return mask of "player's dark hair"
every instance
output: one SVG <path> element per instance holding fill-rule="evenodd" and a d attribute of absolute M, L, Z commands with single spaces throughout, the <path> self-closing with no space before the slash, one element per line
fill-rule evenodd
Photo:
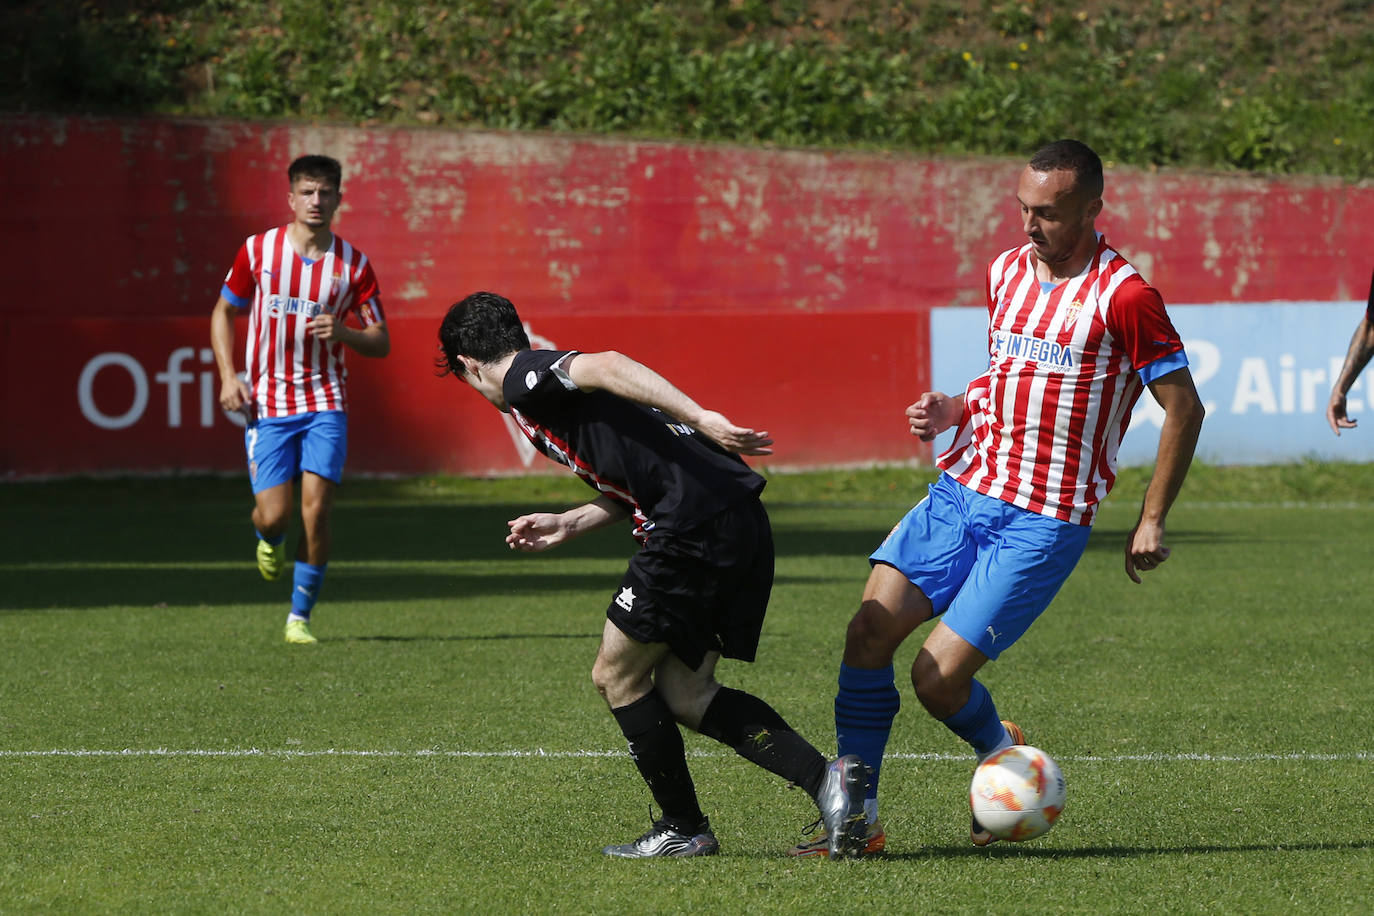
<path fill-rule="evenodd" d="M 530 341 L 513 304 L 507 298 L 495 293 L 482 291 L 473 293 L 452 305 L 443 319 L 439 332 L 440 356 L 435 362 L 440 375 L 451 373 L 460 376 L 465 372 L 458 356 L 467 356 L 482 363 L 491 363 L 513 352 L 530 348 Z"/>
<path fill-rule="evenodd" d="M 341 190 L 342 168 L 338 160 L 328 156 L 311 154 L 300 156 L 291 163 L 287 170 L 289 186 L 293 187 L 298 179 L 303 177 L 331 182 L 336 190 Z"/>
<path fill-rule="evenodd" d="M 1042 146 L 1031 158 L 1028 164 L 1031 169 L 1040 172 L 1066 170 L 1074 173 L 1076 184 L 1092 198 L 1100 197 L 1103 191 L 1103 164 L 1097 153 L 1084 143 L 1074 139 L 1061 139 Z"/>

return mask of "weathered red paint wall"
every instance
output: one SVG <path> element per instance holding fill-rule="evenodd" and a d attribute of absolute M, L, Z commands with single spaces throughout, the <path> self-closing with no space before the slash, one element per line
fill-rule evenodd
<path fill-rule="evenodd" d="M 568 137 L 159 120 L 5 117 L 0 118 L 0 236 L 13 268 L 0 308 L 6 365 L 3 408 L 12 422 L 0 448 L 0 472 L 18 475 L 118 470 L 237 469 L 242 463 L 238 430 L 214 409 L 201 413 L 210 309 L 237 246 L 244 236 L 287 220 L 285 166 L 297 154 L 322 151 L 343 161 L 345 199 L 335 229 L 370 255 L 380 276 L 395 346 L 386 361 L 351 358 L 353 427 L 350 469 L 355 472 L 520 471 L 526 466 L 497 415 L 454 381 L 433 377 L 434 328 L 449 302 L 479 288 L 510 295 L 535 332 L 559 348 L 618 348 L 656 366 L 704 402 L 778 435 L 777 464 L 817 465 L 925 457 L 929 450 L 905 436 L 901 410 L 928 384 L 928 308 L 979 304 L 986 260 L 1018 240 L 1014 160 L 953 160 L 603 141 Z M 1111 169 L 1101 227 L 1171 302 L 1362 299 L 1368 283 L 1367 239 L 1374 237 L 1374 189 L 1335 182 L 1148 173 Z M 117 429 L 108 418 L 132 418 L 140 371 L 148 393 L 141 413 Z"/>

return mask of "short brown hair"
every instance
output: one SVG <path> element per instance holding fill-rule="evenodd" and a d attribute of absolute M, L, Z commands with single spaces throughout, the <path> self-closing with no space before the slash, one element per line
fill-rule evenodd
<path fill-rule="evenodd" d="M 341 188 L 342 167 L 338 160 L 322 155 L 311 154 L 298 157 L 290 165 L 287 172 L 289 185 L 293 187 L 297 180 L 302 177 L 329 180 L 337 190 Z"/>
<path fill-rule="evenodd" d="M 1080 141 L 1073 139 L 1061 139 L 1042 146 L 1031 158 L 1028 164 L 1033 171 L 1044 172 L 1064 170 L 1073 172 L 1076 184 L 1092 198 L 1100 197 L 1104 186 L 1102 161 L 1096 152 Z"/>

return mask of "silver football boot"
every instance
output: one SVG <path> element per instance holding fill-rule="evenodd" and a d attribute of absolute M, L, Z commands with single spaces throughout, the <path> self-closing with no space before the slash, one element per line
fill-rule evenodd
<path fill-rule="evenodd" d="M 868 843 L 867 830 L 863 807 L 869 770 L 857 755 L 850 754 L 838 758 L 827 765 L 819 796 L 817 800 L 826 834 L 829 857 L 834 859 L 862 856 Z"/>
<path fill-rule="evenodd" d="M 632 843 L 604 846 L 603 853 L 609 856 L 628 858 L 669 857 L 684 857 L 713 855 L 719 852 L 719 843 L 710 828 L 708 819 L 704 819 L 694 832 L 681 831 L 661 820 L 654 823 L 650 830 Z"/>

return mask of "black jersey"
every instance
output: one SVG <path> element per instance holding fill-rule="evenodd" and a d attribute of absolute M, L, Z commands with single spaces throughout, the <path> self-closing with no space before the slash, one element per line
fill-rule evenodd
<path fill-rule="evenodd" d="M 658 411 L 604 391 L 583 392 L 572 381 L 563 366 L 578 351 L 524 350 L 515 355 L 504 381 L 504 395 L 512 415 L 538 451 L 571 469 L 593 488 L 626 507 L 635 519 L 635 536 L 643 541 L 652 530 L 679 531 L 691 529 L 733 504 L 761 493 L 766 481 L 736 455 L 725 450 L 700 433 Z"/>

